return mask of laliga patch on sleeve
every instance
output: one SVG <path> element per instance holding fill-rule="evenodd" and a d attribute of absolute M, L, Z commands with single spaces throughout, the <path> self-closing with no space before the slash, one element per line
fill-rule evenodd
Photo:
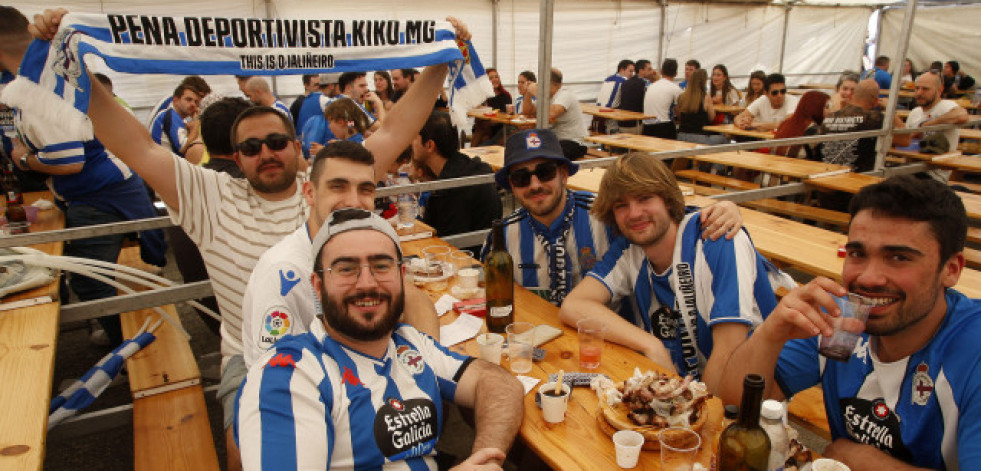
<path fill-rule="evenodd" d="M 263 316 L 259 329 L 259 344 L 265 348 L 268 348 L 285 335 L 290 332 L 293 321 L 292 315 L 282 306 L 273 306 Z"/>

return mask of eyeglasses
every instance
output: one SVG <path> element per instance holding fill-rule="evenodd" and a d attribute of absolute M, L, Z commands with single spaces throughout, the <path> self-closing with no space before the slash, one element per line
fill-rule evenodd
<path fill-rule="evenodd" d="M 540 182 L 548 182 L 555 178 L 557 173 L 558 164 L 554 162 L 548 162 L 537 165 L 533 170 L 523 169 L 512 171 L 509 175 L 509 180 L 513 188 L 521 188 L 531 185 L 531 175 L 536 176 Z"/>
<path fill-rule="evenodd" d="M 378 258 L 380 259 L 369 260 L 368 263 L 360 263 L 348 260 L 340 260 L 336 261 L 329 267 L 321 271 L 321 274 L 325 271 L 337 277 L 337 281 L 343 284 L 353 284 L 360 278 L 362 271 L 362 267 L 367 266 L 375 279 L 380 282 L 388 281 L 392 281 L 398 271 L 397 268 L 403 262 L 390 258 Z"/>
<path fill-rule="evenodd" d="M 272 151 L 279 151 L 285 149 L 293 139 L 287 135 L 279 133 L 273 133 L 268 135 L 264 139 L 254 138 L 250 138 L 241 142 L 236 145 L 238 152 L 242 155 L 248 157 L 253 157 L 257 155 L 261 152 L 263 143 Z"/>
<path fill-rule="evenodd" d="M 785 94 L 787 93 L 787 89 L 776 89 L 778 90 L 773 90 L 769 92 L 771 96 L 776 96 L 779 94 Z"/>

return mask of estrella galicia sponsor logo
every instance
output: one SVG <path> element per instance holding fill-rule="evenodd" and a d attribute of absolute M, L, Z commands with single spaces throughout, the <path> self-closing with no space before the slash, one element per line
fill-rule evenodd
<path fill-rule="evenodd" d="M 847 434 L 855 441 L 874 446 L 900 460 L 911 461 L 911 452 L 904 445 L 901 435 L 900 418 L 885 403 L 883 399 L 868 400 L 857 398 L 844 398 L 839 400 L 842 417 Z"/>
<path fill-rule="evenodd" d="M 679 321 L 681 317 L 678 312 L 665 306 L 662 306 L 656 310 L 652 316 L 653 333 L 660 340 L 674 340 L 678 338 Z"/>
<path fill-rule="evenodd" d="M 279 274 L 281 283 L 280 290 L 280 295 L 285 296 L 300 282 L 301 278 L 297 272 L 293 270 L 279 270 Z"/>
<path fill-rule="evenodd" d="M 432 452 L 436 440 L 437 418 L 435 405 L 428 399 L 414 399 L 400 400 L 396 398 L 388 398 L 376 414 L 374 424 L 374 436 L 379 450 L 392 461 L 427 455 Z"/>

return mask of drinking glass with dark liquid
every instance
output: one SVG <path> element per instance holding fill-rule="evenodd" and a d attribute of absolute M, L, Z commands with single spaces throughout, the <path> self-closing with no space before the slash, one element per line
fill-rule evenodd
<path fill-rule="evenodd" d="M 827 358 L 843 362 L 847 362 L 852 355 L 857 343 L 863 332 L 872 304 L 870 300 L 858 294 L 848 293 L 847 295 L 835 298 L 836 303 L 840 309 L 842 315 L 831 319 L 835 334 L 829 337 L 821 337 L 819 344 L 819 352 Z"/>

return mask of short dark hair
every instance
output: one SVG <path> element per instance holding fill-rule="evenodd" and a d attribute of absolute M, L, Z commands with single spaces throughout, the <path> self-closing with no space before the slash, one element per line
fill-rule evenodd
<path fill-rule="evenodd" d="M 236 117 L 229 132 L 230 142 L 233 148 L 237 148 L 237 130 L 241 122 L 246 119 L 267 114 L 276 116 L 282 122 L 289 137 L 294 140 L 296 139 L 296 133 L 291 118 L 274 108 L 262 106 L 253 106 L 244 110 Z"/>
<path fill-rule="evenodd" d="M 310 84 L 311 80 L 315 78 L 319 78 L 319 74 L 304 74 L 302 77 L 302 82 L 305 86 Z"/>
<path fill-rule="evenodd" d="M 637 60 L 635 63 L 635 70 L 638 71 L 645 68 L 651 64 L 651 60 L 642 59 L 641 60 Z"/>
<path fill-rule="evenodd" d="M 527 70 L 526 70 L 519 73 L 520 76 L 523 76 L 528 80 L 532 82 L 536 82 L 537 84 L 537 78 L 534 72 Z"/>
<path fill-rule="evenodd" d="M 244 111 L 254 105 L 241 97 L 225 97 L 206 107 L 201 114 L 201 138 L 206 148 L 211 155 L 232 155 L 235 151 L 234 143 L 229 139 L 230 129 L 238 116 Z"/>
<path fill-rule="evenodd" d="M 311 166 L 310 175 L 310 181 L 316 186 L 317 183 L 328 159 L 334 159 L 345 160 L 370 166 L 374 166 L 375 161 L 372 153 L 361 144 L 357 142 L 336 140 L 329 143 L 320 150 L 315 156 Z"/>
<path fill-rule="evenodd" d="M 691 59 L 687 61 L 686 62 L 686 66 L 693 66 L 697 69 L 701 68 L 699 60 Z"/>
<path fill-rule="evenodd" d="M 860 211 L 868 209 L 877 215 L 900 218 L 928 223 L 931 231 L 940 245 L 940 267 L 955 254 L 964 250 L 968 220 L 963 202 L 949 187 L 933 179 L 921 179 L 911 175 L 902 175 L 888 178 L 882 182 L 864 187 L 858 194 L 853 197 L 849 207 L 852 218 Z"/>
<path fill-rule="evenodd" d="M 0 40 L 0 48 L 6 51 L 10 51 L 14 48 L 20 49 L 21 47 L 26 48 L 32 37 L 28 31 L 29 21 L 20 11 L 15 8 L 7 6 L 0 6 Z M 10 71 L 13 73 L 17 71 Z"/>
<path fill-rule="evenodd" d="M 661 67 L 661 74 L 668 76 L 677 76 L 678 64 L 677 60 L 668 58 L 664 60 Z"/>
<path fill-rule="evenodd" d="M 437 150 L 444 158 L 448 158 L 459 150 L 459 138 L 456 129 L 453 125 L 449 114 L 442 111 L 433 111 L 428 118 L 419 133 L 423 143 L 430 141 L 434 142 Z"/>
<path fill-rule="evenodd" d="M 769 92 L 772 85 L 775 84 L 786 84 L 786 78 L 781 74 L 777 73 L 773 73 L 766 76 L 764 82 L 764 86 L 765 90 Z"/>
<path fill-rule="evenodd" d="M 175 88 L 173 96 L 175 101 L 184 95 L 185 91 L 189 91 L 197 95 L 200 95 L 200 92 L 195 88 L 189 84 L 181 83 Z"/>
<path fill-rule="evenodd" d="M 407 68 L 405 69 L 400 69 L 403 76 L 403 77 L 407 78 L 411 81 L 409 82 L 414 82 L 415 79 L 419 72 L 416 69 L 412 68 Z"/>
<path fill-rule="evenodd" d="M 557 68 L 551 68 L 550 78 L 551 82 L 557 84 L 563 84 L 563 76 L 561 71 Z"/>
<path fill-rule="evenodd" d="M 210 94 L 212 90 L 206 81 L 202 77 L 195 75 L 184 77 L 181 83 L 182 84 L 190 86 L 193 89 L 200 95 L 206 95 Z"/>
<path fill-rule="evenodd" d="M 618 62 L 617 69 L 618 72 L 627 68 L 632 65 L 635 65 L 634 61 L 628 59 L 624 59 Z"/>
<path fill-rule="evenodd" d="M 875 66 L 884 66 L 890 62 L 889 56 L 881 55 L 876 58 L 876 59 L 874 63 Z"/>
<path fill-rule="evenodd" d="M 942 69 L 944 64 L 940 61 L 934 61 L 931 63 L 930 70 L 932 71 L 936 71 L 939 73 Z"/>
<path fill-rule="evenodd" d="M 342 91 L 346 89 L 348 85 L 352 83 L 359 78 L 366 77 L 366 72 L 345 72 L 339 77 L 338 82 L 339 87 Z"/>
<path fill-rule="evenodd" d="M 950 66 L 954 74 L 958 73 L 960 68 L 959 63 L 959 62 L 955 60 L 951 60 L 946 62 L 946 64 Z"/>

